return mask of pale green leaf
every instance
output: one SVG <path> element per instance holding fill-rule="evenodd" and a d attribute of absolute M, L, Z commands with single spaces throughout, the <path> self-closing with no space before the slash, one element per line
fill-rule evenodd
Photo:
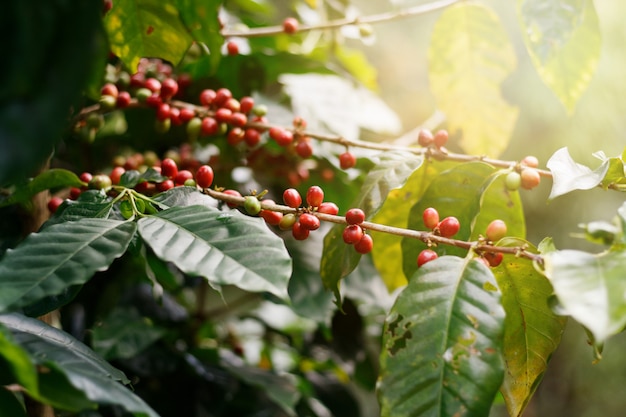
<path fill-rule="evenodd" d="M 15 249 L 7 251 L 0 262 L 0 312 L 10 308 L 17 308 L 29 305 L 45 297 L 61 294 L 67 287 L 83 283 L 90 279 L 95 272 L 106 270 L 113 261 L 124 253 L 136 230 L 136 223 L 104 219 L 93 219 L 87 218 L 76 221 L 62 223 L 47 227 L 38 233 L 31 234 Z"/>
<path fill-rule="evenodd" d="M 445 256 L 428 263 L 418 270 L 398 298 L 385 322 L 379 382 L 379 397 L 381 405 L 381 417 L 399 417 L 418 416 L 425 417 L 462 416 L 487 417 L 493 401 L 503 379 L 504 367 L 502 356 L 502 342 L 505 314 L 500 302 L 500 295 L 495 278 L 488 268 L 476 260 Z"/>
<path fill-rule="evenodd" d="M 590 82 L 599 60 L 601 49 L 601 36 L 598 17 L 592 0 L 517 0 L 517 8 L 521 23 L 524 42 L 534 65 L 545 84 L 553 91 L 570 114 Z"/>
<path fill-rule="evenodd" d="M 449 131 L 453 134 L 461 132 L 461 145 L 467 153 L 498 156 L 506 149 L 519 111 L 504 100 L 501 93 L 501 83 L 509 76 L 516 66 L 515 52 L 497 15 L 485 6 L 467 2 L 462 2 L 446 9 L 440 17 L 435 26 L 429 51 L 429 76 L 432 90 L 439 108 L 446 114 Z"/>
<path fill-rule="evenodd" d="M 213 285 L 234 285 L 247 291 L 260 292 L 266 291 L 284 299 L 288 298 L 287 291 L 288 281 L 291 274 L 291 260 L 282 240 L 269 230 L 262 219 L 243 215 L 237 211 L 223 212 L 213 208 L 202 206 L 189 206 L 185 207 L 175 207 L 161 212 L 157 215 L 141 218 L 138 223 L 140 235 L 160 259 L 173 263 L 185 273 L 205 277 Z"/>

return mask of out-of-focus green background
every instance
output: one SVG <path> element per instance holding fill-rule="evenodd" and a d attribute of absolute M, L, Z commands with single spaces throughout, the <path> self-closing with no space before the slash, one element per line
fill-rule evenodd
<path fill-rule="evenodd" d="M 503 94 L 510 103 L 520 107 L 519 117 L 509 145 L 501 159 L 518 160 L 529 154 L 537 155 L 543 168 L 551 154 L 566 145 L 574 159 L 593 168 L 600 164 L 591 154 L 602 149 L 608 156 L 620 155 L 626 144 L 626 2 L 610 0 L 595 0 L 595 4 L 599 17 L 602 36 L 601 57 L 595 74 L 573 113 L 569 115 L 553 93 L 544 85 L 534 69 L 523 44 L 513 1 L 483 1 L 498 13 L 516 49 L 518 68 L 503 84 Z M 610 340 L 605 347 L 603 360 L 594 365 L 591 348 L 587 346 L 585 333 L 579 325 L 570 320 L 561 345 L 553 357 L 543 381 L 525 413 L 524 417 L 547 416 L 590 417 L 624 415 L 626 407 L 624 392 L 626 384 L 626 338 L 620 335 Z M 376 43 L 362 48 L 377 69 L 381 96 L 401 117 L 405 131 L 411 130 L 429 118 L 436 109 L 435 101 L 429 89 L 427 61 L 429 38 L 438 13 L 375 25 Z M 575 192 L 547 203 L 552 181 L 544 180 L 538 189 L 522 192 L 528 229 L 528 240 L 537 245 L 545 236 L 552 236 L 558 249 L 571 248 L 600 251 L 602 247 L 591 245 L 573 235 L 580 232 L 578 224 L 596 220 L 612 220 L 618 207 L 624 202 L 624 195 L 618 192 L 597 190 Z M 389 10 L 389 2 L 358 0 L 356 4 L 364 15 Z M 397 7 L 406 7 L 426 2 L 396 1 Z M 493 412 L 494 416 L 507 416 L 503 406 L 497 406 Z"/>

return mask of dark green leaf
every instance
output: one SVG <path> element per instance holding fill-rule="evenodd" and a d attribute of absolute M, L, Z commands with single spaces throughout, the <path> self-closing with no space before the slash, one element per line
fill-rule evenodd
<path fill-rule="evenodd" d="M 189 206 L 187 207 L 175 207 L 161 212 L 157 215 L 140 219 L 138 223 L 141 236 L 159 258 L 173 263 L 185 273 L 202 276 L 208 279 L 212 285 L 235 285 L 244 290 L 256 292 L 266 291 L 287 300 L 287 286 L 291 271 L 291 260 L 284 246 L 284 242 L 269 230 L 262 219 L 245 216 L 237 211 L 223 212 L 213 208 L 202 206 Z"/>
<path fill-rule="evenodd" d="M 58 187 L 80 187 L 84 185 L 74 173 L 63 169 L 50 169 L 39 175 L 25 185 L 20 185 L 11 196 L 4 200 L 0 200 L 0 207 L 12 204 L 26 202 L 39 192 Z"/>
<path fill-rule="evenodd" d="M 544 258 L 546 276 L 549 278 L 559 302 L 565 312 L 587 328 L 592 333 L 597 344 L 602 344 L 609 337 L 622 331 L 626 323 L 626 300 L 623 296 L 626 292 L 626 280 L 624 280 L 624 271 L 626 267 L 626 252 L 622 251 L 612 252 L 597 255 L 575 250 L 562 250 L 549 253 Z"/>
<path fill-rule="evenodd" d="M 93 329 L 93 334 L 92 338 L 94 350 L 100 355 L 107 360 L 116 359 L 124 359 L 131 358 L 156 341 L 164 334 L 164 329 L 155 326 L 146 319 L 142 318 L 134 308 L 116 308 L 102 321 L 101 325 Z"/>
<path fill-rule="evenodd" d="M 201 75 L 205 76 L 214 73 L 217 68 L 221 58 L 220 49 L 224 41 L 220 31 L 219 11 L 223 1 L 221 0 L 177 0 L 181 19 L 186 27 L 190 29 L 191 34 L 196 42 L 205 44 L 208 48 L 210 53 L 207 58 L 210 65 L 207 72 Z"/>
<path fill-rule="evenodd" d="M 0 404 L 2 404 L 2 408 L 0 408 L 0 417 L 27 417 L 26 411 L 14 393 L 0 386 Z"/>
<path fill-rule="evenodd" d="M 324 246 L 320 263 L 320 272 L 325 288 L 334 292 L 337 304 L 341 302 L 339 287 L 340 280 L 352 272 L 359 262 L 361 255 L 356 251 L 352 245 L 347 245 L 343 240 L 342 236 L 345 225 L 335 224 L 332 228 L 326 235 L 324 239 Z"/>
<path fill-rule="evenodd" d="M 195 187 L 175 187 L 163 193 L 161 193 L 154 197 L 154 200 L 168 207 L 176 207 L 196 205 L 201 205 L 209 207 L 214 207 L 216 204 L 215 200 L 201 193 Z"/>
<path fill-rule="evenodd" d="M 110 365 L 86 346 L 68 334 L 36 319 L 32 319 L 18 314 L 5 314 L 0 316 L 0 322 L 11 330 L 16 341 L 29 353 L 31 360 L 38 364 L 47 366 L 62 373 L 70 383 L 91 401 L 101 404 L 118 404 L 136 416 L 159 417 L 156 413 L 138 397 L 120 383 L 128 384 L 130 382 L 123 373 Z M 48 388 L 53 389 L 55 384 L 50 383 Z"/>
<path fill-rule="evenodd" d="M 127 170 L 121 176 L 119 185 L 128 188 L 133 188 L 139 183 L 140 175 L 141 175 L 139 171 L 135 170 Z"/>
<path fill-rule="evenodd" d="M 504 365 L 502 357 L 502 342 L 505 314 L 500 302 L 500 295 L 495 278 L 489 269 L 476 260 L 445 256 L 430 262 L 419 269 L 399 296 L 385 322 L 379 384 L 379 398 L 381 405 L 381 416 L 416 416 L 433 417 L 470 415 L 475 417 L 488 416 L 493 401 L 504 377 Z"/>
<path fill-rule="evenodd" d="M 27 353 L 14 341 L 12 336 L 9 331 L 0 325 L 0 369 L 2 372 L 0 378 L 0 385 L 8 385 L 12 383 L 18 383 L 33 394 L 37 396 L 38 390 L 37 372 Z"/>
<path fill-rule="evenodd" d="M 556 151 L 547 162 L 547 166 L 553 174 L 553 183 L 551 192 L 549 198 L 550 200 L 575 190 L 586 190 L 594 188 L 601 184 L 609 168 L 609 160 L 605 160 L 600 166 L 593 171 L 586 166 L 576 163 L 571 157 L 566 146 Z"/>
<path fill-rule="evenodd" d="M 81 193 L 77 201 L 65 200 L 63 204 L 59 207 L 55 213 L 43 226 L 45 228 L 57 224 L 72 221 L 76 221 L 85 218 L 109 218 L 113 205 L 111 201 L 103 192 L 95 190 L 88 190 Z"/>
<path fill-rule="evenodd" d="M 75 222 L 67 222 L 47 227 L 40 232 L 29 235 L 16 249 L 7 251 L 0 262 L 0 287 L 4 288 L 0 293 L 0 311 L 29 305 L 47 296 L 61 294 L 68 286 L 85 283 L 96 271 L 105 270 L 117 258 L 124 253 L 136 230 L 136 223 L 103 219 L 83 219 Z"/>
<path fill-rule="evenodd" d="M 158 57 L 177 65 L 193 41 L 188 29 L 181 21 L 179 10 L 168 2 L 164 2 L 156 0 L 115 0 L 112 8 L 104 18 L 104 24 L 109 36 L 111 49 L 126 65 L 132 72 L 136 71 L 140 58 L 145 57 Z"/>

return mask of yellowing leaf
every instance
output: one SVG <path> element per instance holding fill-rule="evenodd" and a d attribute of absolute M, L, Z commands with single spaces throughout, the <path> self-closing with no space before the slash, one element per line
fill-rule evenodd
<path fill-rule="evenodd" d="M 462 132 L 461 145 L 467 153 L 499 156 L 507 146 L 519 111 L 502 99 L 500 83 L 512 72 L 516 65 L 515 53 L 496 14 L 483 6 L 469 3 L 463 3 L 447 9 L 441 16 L 435 26 L 429 51 L 429 73 L 432 92 L 435 96 L 439 107 L 447 116 L 450 133 Z"/>
<path fill-rule="evenodd" d="M 598 18 L 592 0 L 517 0 L 517 7 L 521 22 L 524 41 L 534 66 L 545 84 L 553 91 L 570 114 L 573 110 L 578 100 L 588 85 L 597 65 L 601 47 L 601 39 Z"/>

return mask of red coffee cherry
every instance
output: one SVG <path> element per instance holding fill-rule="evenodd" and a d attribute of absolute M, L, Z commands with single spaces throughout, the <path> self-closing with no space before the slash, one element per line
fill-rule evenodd
<path fill-rule="evenodd" d="M 161 163 L 161 173 L 162 175 L 170 178 L 174 178 L 178 173 L 178 168 L 176 163 L 173 159 L 169 158 L 165 158 Z"/>
<path fill-rule="evenodd" d="M 299 193 L 296 189 L 292 188 L 291 188 L 284 190 L 283 196 L 283 200 L 286 205 L 293 208 L 299 208 L 302 203 L 302 199 Z"/>
<path fill-rule="evenodd" d="M 496 267 L 500 265 L 503 260 L 503 254 L 499 252 L 494 253 L 492 252 L 488 252 L 483 255 L 483 256 L 487 261 L 490 267 Z"/>
<path fill-rule="evenodd" d="M 532 189 L 538 186 L 541 180 L 540 175 L 536 169 L 532 168 L 523 168 L 520 174 L 521 180 L 521 187 L 528 190 Z"/>
<path fill-rule="evenodd" d="M 101 95 L 105 95 L 110 96 L 117 98 L 119 93 L 118 89 L 116 85 L 111 83 L 106 83 L 101 89 Z"/>
<path fill-rule="evenodd" d="M 278 226 L 283 217 L 283 213 L 266 209 L 262 209 L 258 216 L 263 218 L 267 224 L 274 226 Z M 269 199 L 265 199 L 262 203 L 271 204 L 275 204 L 274 200 Z"/>
<path fill-rule="evenodd" d="M 116 107 L 121 108 L 125 108 L 129 106 L 131 101 L 131 97 L 129 92 L 125 91 L 121 91 L 123 92 L 119 92 L 119 93 L 116 100 Z"/>
<path fill-rule="evenodd" d="M 244 131 L 240 128 L 236 127 L 232 129 L 228 133 L 227 137 L 227 141 L 229 145 L 234 146 L 240 143 L 244 140 L 244 135 L 245 135 Z"/>
<path fill-rule="evenodd" d="M 292 132 L 281 128 L 279 128 L 281 132 L 277 133 L 275 131 L 275 137 L 273 137 L 279 146 L 285 147 L 291 145 L 289 144 L 293 143 L 294 137 Z M 270 128 L 270 137 L 272 132 Z"/>
<path fill-rule="evenodd" d="M 75 187 L 71 187 L 69 197 L 72 200 L 77 200 L 82 192 L 83 191 L 79 188 Z"/>
<path fill-rule="evenodd" d="M 170 118 L 170 105 L 166 103 L 163 103 L 157 108 L 156 117 L 158 120 L 163 121 Z"/>
<path fill-rule="evenodd" d="M 505 237 L 507 232 L 507 227 L 505 222 L 501 220 L 497 219 L 489 223 L 486 229 L 486 236 L 489 241 L 496 242 Z"/>
<path fill-rule="evenodd" d="M 365 214 L 362 209 L 356 208 L 352 208 L 347 211 L 345 216 L 346 220 L 346 222 L 350 225 L 358 225 L 362 223 L 365 219 Z"/>
<path fill-rule="evenodd" d="M 426 228 L 431 229 L 431 230 L 436 228 L 439 223 L 439 214 L 437 210 L 433 208 L 428 208 L 424 210 L 423 215 L 423 221 Z"/>
<path fill-rule="evenodd" d="M 446 217 L 440 222 L 438 226 L 440 234 L 443 237 L 449 238 L 455 235 L 460 229 L 460 223 L 456 217 Z"/>
<path fill-rule="evenodd" d="M 418 144 L 423 147 L 427 147 L 433 144 L 434 142 L 434 137 L 431 131 L 427 129 L 421 129 L 418 135 Z"/>
<path fill-rule="evenodd" d="M 90 173 L 88 172 L 84 172 L 80 174 L 79 179 L 84 182 L 87 183 L 89 183 L 93 177 L 94 176 Z"/>
<path fill-rule="evenodd" d="M 221 88 L 216 91 L 216 95 L 214 100 L 214 104 L 218 106 L 223 106 L 231 97 L 232 99 L 232 94 L 230 90 L 226 88 Z"/>
<path fill-rule="evenodd" d="M 261 140 L 261 133 L 257 130 L 253 128 L 249 128 L 245 130 L 244 135 L 244 139 L 248 147 L 253 147 L 259 144 Z"/>
<path fill-rule="evenodd" d="M 420 252 L 420 253 L 417 258 L 417 264 L 419 268 L 425 264 L 438 258 L 438 254 L 434 251 L 430 249 L 425 249 Z"/>
<path fill-rule="evenodd" d="M 373 247 L 373 240 L 371 236 L 367 234 L 363 234 L 362 238 L 356 243 L 354 245 L 356 251 L 361 254 L 366 254 L 372 251 Z"/>
<path fill-rule="evenodd" d="M 187 107 L 183 107 L 181 108 L 180 109 L 179 116 L 180 120 L 184 122 L 188 122 L 194 118 L 195 116 L 195 111 L 192 109 Z"/>
<path fill-rule="evenodd" d="M 109 176 L 110 179 L 112 184 L 117 185 L 119 184 L 121 180 L 121 176 L 126 172 L 125 168 L 121 167 L 114 167 L 110 173 Z"/>
<path fill-rule="evenodd" d="M 296 152 L 300 157 L 305 159 L 310 158 L 313 154 L 313 148 L 308 137 L 305 137 L 298 141 L 298 142 L 295 148 Z"/>
<path fill-rule="evenodd" d="M 47 205 L 48 209 L 51 213 L 55 213 L 60 205 L 65 201 L 61 198 L 56 196 L 50 199 Z"/>
<path fill-rule="evenodd" d="M 215 113 L 215 118 L 218 122 L 223 123 L 229 123 L 231 122 L 232 112 L 230 109 L 224 108 L 219 108 Z"/>
<path fill-rule="evenodd" d="M 308 213 L 302 213 L 299 218 L 299 222 L 301 226 L 302 227 L 311 231 L 319 229 L 320 225 L 320 221 L 315 215 Z"/>
<path fill-rule="evenodd" d="M 356 157 L 351 152 L 347 151 L 339 155 L 339 160 L 341 169 L 348 169 L 354 167 L 356 164 Z"/>
<path fill-rule="evenodd" d="M 162 81 L 161 85 L 160 96 L 165 100 L 169 100 L 178 93 L 179 86 L 177 81 L 171 78 L 167 78 Z"/>
<path fill-rule="evenodd" d="M 254 99 L 251 97 L 245 96 L 247 97 L 242 97 L 240 101 L 240 111 L 245 114 L 247 114 L 251 112 L 254 107 Z"/>
<path fill-rule="evenodd" d="M 231 125 L 241 127 L 245 126 L 247 122 L 247 116 L 244 114 L 240 112 L 233 112 L 231 116 L 229 122 Z"/>
<path fill-rule="evenodd" d="M 239 54 L 239 47 L 237 43 L 233 41 L 229 41 L 228 43 L 227 41 L 226 47 L 228 55 L 233 56 L 235 56 Z"/>
<path fill-rule="evenodd" d="M 292 229 L 292 233 L 293 237 L 297 240 L 304 240 L 309 237 L 310 231 L 310 230 L 305 228 L 299 221 L 297 221 L 293 224 Z"/>
<path fill-rule="evenodd" d="M 440 148 L 446 145 L 448 141 L 449 135 L 447 130 L 440 130 L 435 133 L 434 138 L 434 143 L 436 147 Z"/>
<path fill-rule="evenodd" d="M 229 195 L 238 197 L 242 197 L 242 196 L 238 191 L 230 189 L 226 189 L 228 190 L 224 190 L 223 193 Z M 228 207 L 233 208 L 237 207 L 239 205 L 236 203 L 227 202 Z"/>
<path fill-rule="evenodd" d="M 283 22 L 283 31 L 287 34 L 293 34 L 297 32 L 299 24 L 298 20 L 292 17 L 287 17 Z"/>
<path fill-rule="evenodd" d="M 319 205 L 317 212 L 318 211 L 319 213 L 323 213 L 331 215 L 337 215 L 339 211 L 338 207 L 335 203 L 331 202 L 324 202 Z"/>
<path fill-rule="evenodd" d="M 214 177 L 214 173 L 212 168 L 208 165 L 201 165 L 196 172 L 195 179 L 197 185 L 204 189 L 210 187 L 213 182 Z"/>
<path fill-rule="evenodd" d="M 217 134 L 219 129 L 219 126 L 216 120 L 216 119 L 207 116 L 202 119 L 201 124 L 201 131 L 202 135 L 207 136 L 209 136 Z"/>
<path fill-rule="evenodd" d="M 167 180 L 155 184 L 156 188 L 157 191 L 162 192 L 168 191 L 168 190 L 173 188 L 175 184 L 174 183 L 171 179 L 167 179 Z"/>
<path fill-rule="evenodd" d="M 188 170 L 180 170 L 174 178 L 174 182 L 177 186 L 181 186 L 185 184 L 185 180 L 186 181 L 190 179 L 193 179 L 193 174 Z"/>
<path fill-rule="evenodd" d="M 539 161 L 537 157 L 530 155 L 525 157 L 521 160 L 521 164 L 525 165 L 527 167 L 533 168 L 537 168 L 539 165 Z"/>
<path fill-rule="evenodd" d="M 154 93 L 159 93 L 161 89 L 161 83 L 155 78 L 147 78 L 144 83 L 144 87 L 148 89 Z"/>
<path fill-rule="evenodd" d="M 208 106 L 212 105 L 217 95 L 215 91 L 211 89 L 204 89 L 200 94 L 200 103 L 204 106 Z"/>
<path fill-rule="evenodd" d="M 324 193 L 321 187 L 317 186 L 311 186 L 308 190 L 306 196 L 306 201 L 309 206 L 314 207 L 318 207 L 323 203 Z"/>
<path fill-rule="evenodd" d="M 342 237 L 345 243 L 350 244 L 354 244 L 360 241 L 363 236 L 363 232 L 362 228 L 358 225 L 349 225 L 345 228 L 343 232 Z"/>

